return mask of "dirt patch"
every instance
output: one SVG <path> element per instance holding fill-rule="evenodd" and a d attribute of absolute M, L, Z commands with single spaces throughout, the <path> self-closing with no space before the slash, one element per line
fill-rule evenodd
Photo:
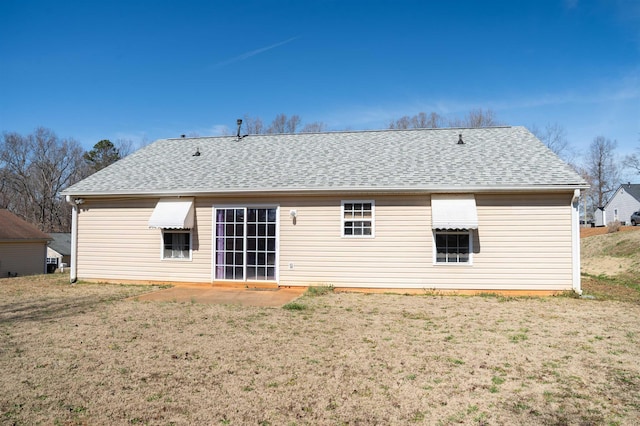
<path fill-rule="evenodd" d="M 171 288 L 164 289 L 133 297 L 133 300 L 144 301 L 206 303 L 221 304 L 234 304 L 246 306 L 279 307 L 291 302 L 298 297 L 304 292 L 305 288 L 285 288 L 263 289 L 228 287 L 196 286 L 189 286 L 179 285 Z"/>
<path fill-rule="evenodd" d="M 584 294 L 589 295 L 601 300 L 612 300 L 625 301 L 640 304 L 640 286 L 637 282 L 637 277 L 632 278 L 623 276 L 617 279 L 594 277 L 582 277 L 582 287 Z"/>
<path fill-rule="evenodd" d="M 375 424 L 640 424 L 640 304 L 560 298 L 448 297 L 337 293 L 297 299 L 295 309 L 181 303 L 128 301 L 123 299 L 147 291 L 139 287 L 86 284 L 71 287 L 61 281 L 0 279 L 0 389 L 0 419 L 5 424 Z"/>
<path fill-rule="evenodd" d="M 609 229 L 608 227 L 580 227 L 580 237 L 583 238 L 599 235 L 607 234 Z M 626 226 L 621 226 L 618 232 L 623 232 L 636 230 L 640 230 L 640 227 Z"/>

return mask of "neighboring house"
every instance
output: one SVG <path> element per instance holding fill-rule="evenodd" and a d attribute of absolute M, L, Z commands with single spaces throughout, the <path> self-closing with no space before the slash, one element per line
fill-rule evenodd
<path fill-rule="evenodd" d="M 594 215 L 595 221 L 595 226 L 605 226 L 612 222 L 618 221 L 629 226 L 631 214 L 640 210 L 640 184 L 635 184 L 627 183 L 620 186 L 604 206 L 597 209 Z"/>
<path fill-rule="evenodd" d="M 425 129 L 161 139 L 63 191 L 73 208 L 71 277 L 99 281 L 188 282 L 283 286 L 333 285 L 337 288 L 546 292 L 571 290 L 580 291 L 578 204 L 579 191 L 588 187 L 584 180 L 523 127 L 499 127 L 476 129 Z"/>
<path fill-rule="evenodd" d="M 56 269 L 65 267 L 70 265 L 71 247 L 71 233 L 49 233 L 52 239 L 47 250 L 47 266 L 48 272 L 52 272 Z"/>
<path fill-rule="evenodd" d="M 51 239 L 49 235 L 41 231 L 34 226 L 5 209 L 0 209 L 0 278 L 26 275 L 41 274 L 46 272 L 46 262 L 47 244 Z"/>

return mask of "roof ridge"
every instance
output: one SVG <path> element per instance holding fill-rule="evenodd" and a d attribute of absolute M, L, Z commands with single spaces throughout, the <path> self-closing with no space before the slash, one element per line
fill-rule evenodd
<path fill-rule="evenodd" d="M 494 126 L 480 127 L 449 127 L 427 128 L 392 129 L 372 129 L 350 130 L 333 130 L 321 132 L 308 132 L 286 133 L 252 133 L 245 136 L 271 137 L 280 136 L 316 135 L 341 134 L 383 133 L 392 132 L 406 132 L 429 131 L 471 130 L 501 129 L 518 128 L 524 127 L 525 126 L 499 125 Z M 163 138 L 165 140 L 186 140 L 209 139 L 222 139 L 229 138 L 236 139 L 238 135 L 214 135 L 210 136 L 184 137 Z"/>

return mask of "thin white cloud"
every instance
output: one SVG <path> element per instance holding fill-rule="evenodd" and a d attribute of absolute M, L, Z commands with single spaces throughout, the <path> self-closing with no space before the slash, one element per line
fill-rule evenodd
<path fill-rule="evenodd" d="M 231 64 L 236 62 L 243 61 L 249 58 L 259 54 L 276 48 L 289 43 L 299 38 L 299 35 L 280 42 L 261 48 L 247 52 L 227 60 L 216 63 L 212 68 L 220 68 Z"/>
<path fill-rule="evenodd" d="M 640 99 L 640 69 L 636 69 L 619 79 L 597 83 L 585 90 L 574 90 L 553 94 L 549 93 L 538 96 L 523 98 L 513 101 L 502 101 L 494 102 L 495 108 L 503 109 L 537 107 L 548 105 L 556 105 L 578 103 L 588 103 L 592 104 L 613 102 Z"/>
<path fill-rule="evenodd" d="M 328 113 L 317 119 L 327 122 L 332 129 L 342 129 L 350 125 L 360 129 L 367 128 L 385 128 L 389 122 L 404 116 L 412 116 L 420 112 L 435 112 L 446 118 L 462 117 L 470 111 L 477 108 L 491 109 L 497 113 L 498 117 L 528 110 L 565 108 L 568 112 L 583 108 L 601 111 L 603 121 L 612 111 L 627 116 L 620 109 L 630 102 L 640 102 L 640 68 L 631 70 L 624 76 L 606 81 L 593 82 L 591 86 L 584 88 L 572 88 L 559 92 L 550 92 L 541 94 L 523 93 L 520 96 L 488 99 L 471 99 L 457 98 L 416 100 L 409 102 L 394 101 L 377 106 L 350 105 Z M 616 121 L 622 119 L 616 116 Z"/>
<path fill-rule="evenodd" d="M 149 142 L 148 137 L 145 131 L 137 131 L 135 132 L 115 132 L 115 140 L 112 140 L 112 142 L 119 140 L 128 140 L 132 142 L 137 146 L 144 144 Z"/>
<path fill-rule="evenodd" d="M 211 134 L 215 136 L 223 136 L 232 134 L 231 130 L 230 129 L 227 125 L 221 124 L 215 124 L 210 130 Z"/>

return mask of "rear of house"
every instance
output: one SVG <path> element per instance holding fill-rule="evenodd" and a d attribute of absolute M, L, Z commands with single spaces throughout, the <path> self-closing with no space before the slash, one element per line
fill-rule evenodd
<path fill-rule="evenodd" d="M 542 291 L 579 290 L 579 244 L 577 198 L 584 182 L 525 129 L 508 127 L 485 129 L 438 129 L 399 131 L 357 132 L 161 140 L 65 191 L 74 206 L 74 231 L 72 241 L 72 275 L 85 280 L 184 282 L 287 286 L 332 285 L 339 288 L 419 290 Z M 182 167 L 188 176 L 170 176 Z"/>

